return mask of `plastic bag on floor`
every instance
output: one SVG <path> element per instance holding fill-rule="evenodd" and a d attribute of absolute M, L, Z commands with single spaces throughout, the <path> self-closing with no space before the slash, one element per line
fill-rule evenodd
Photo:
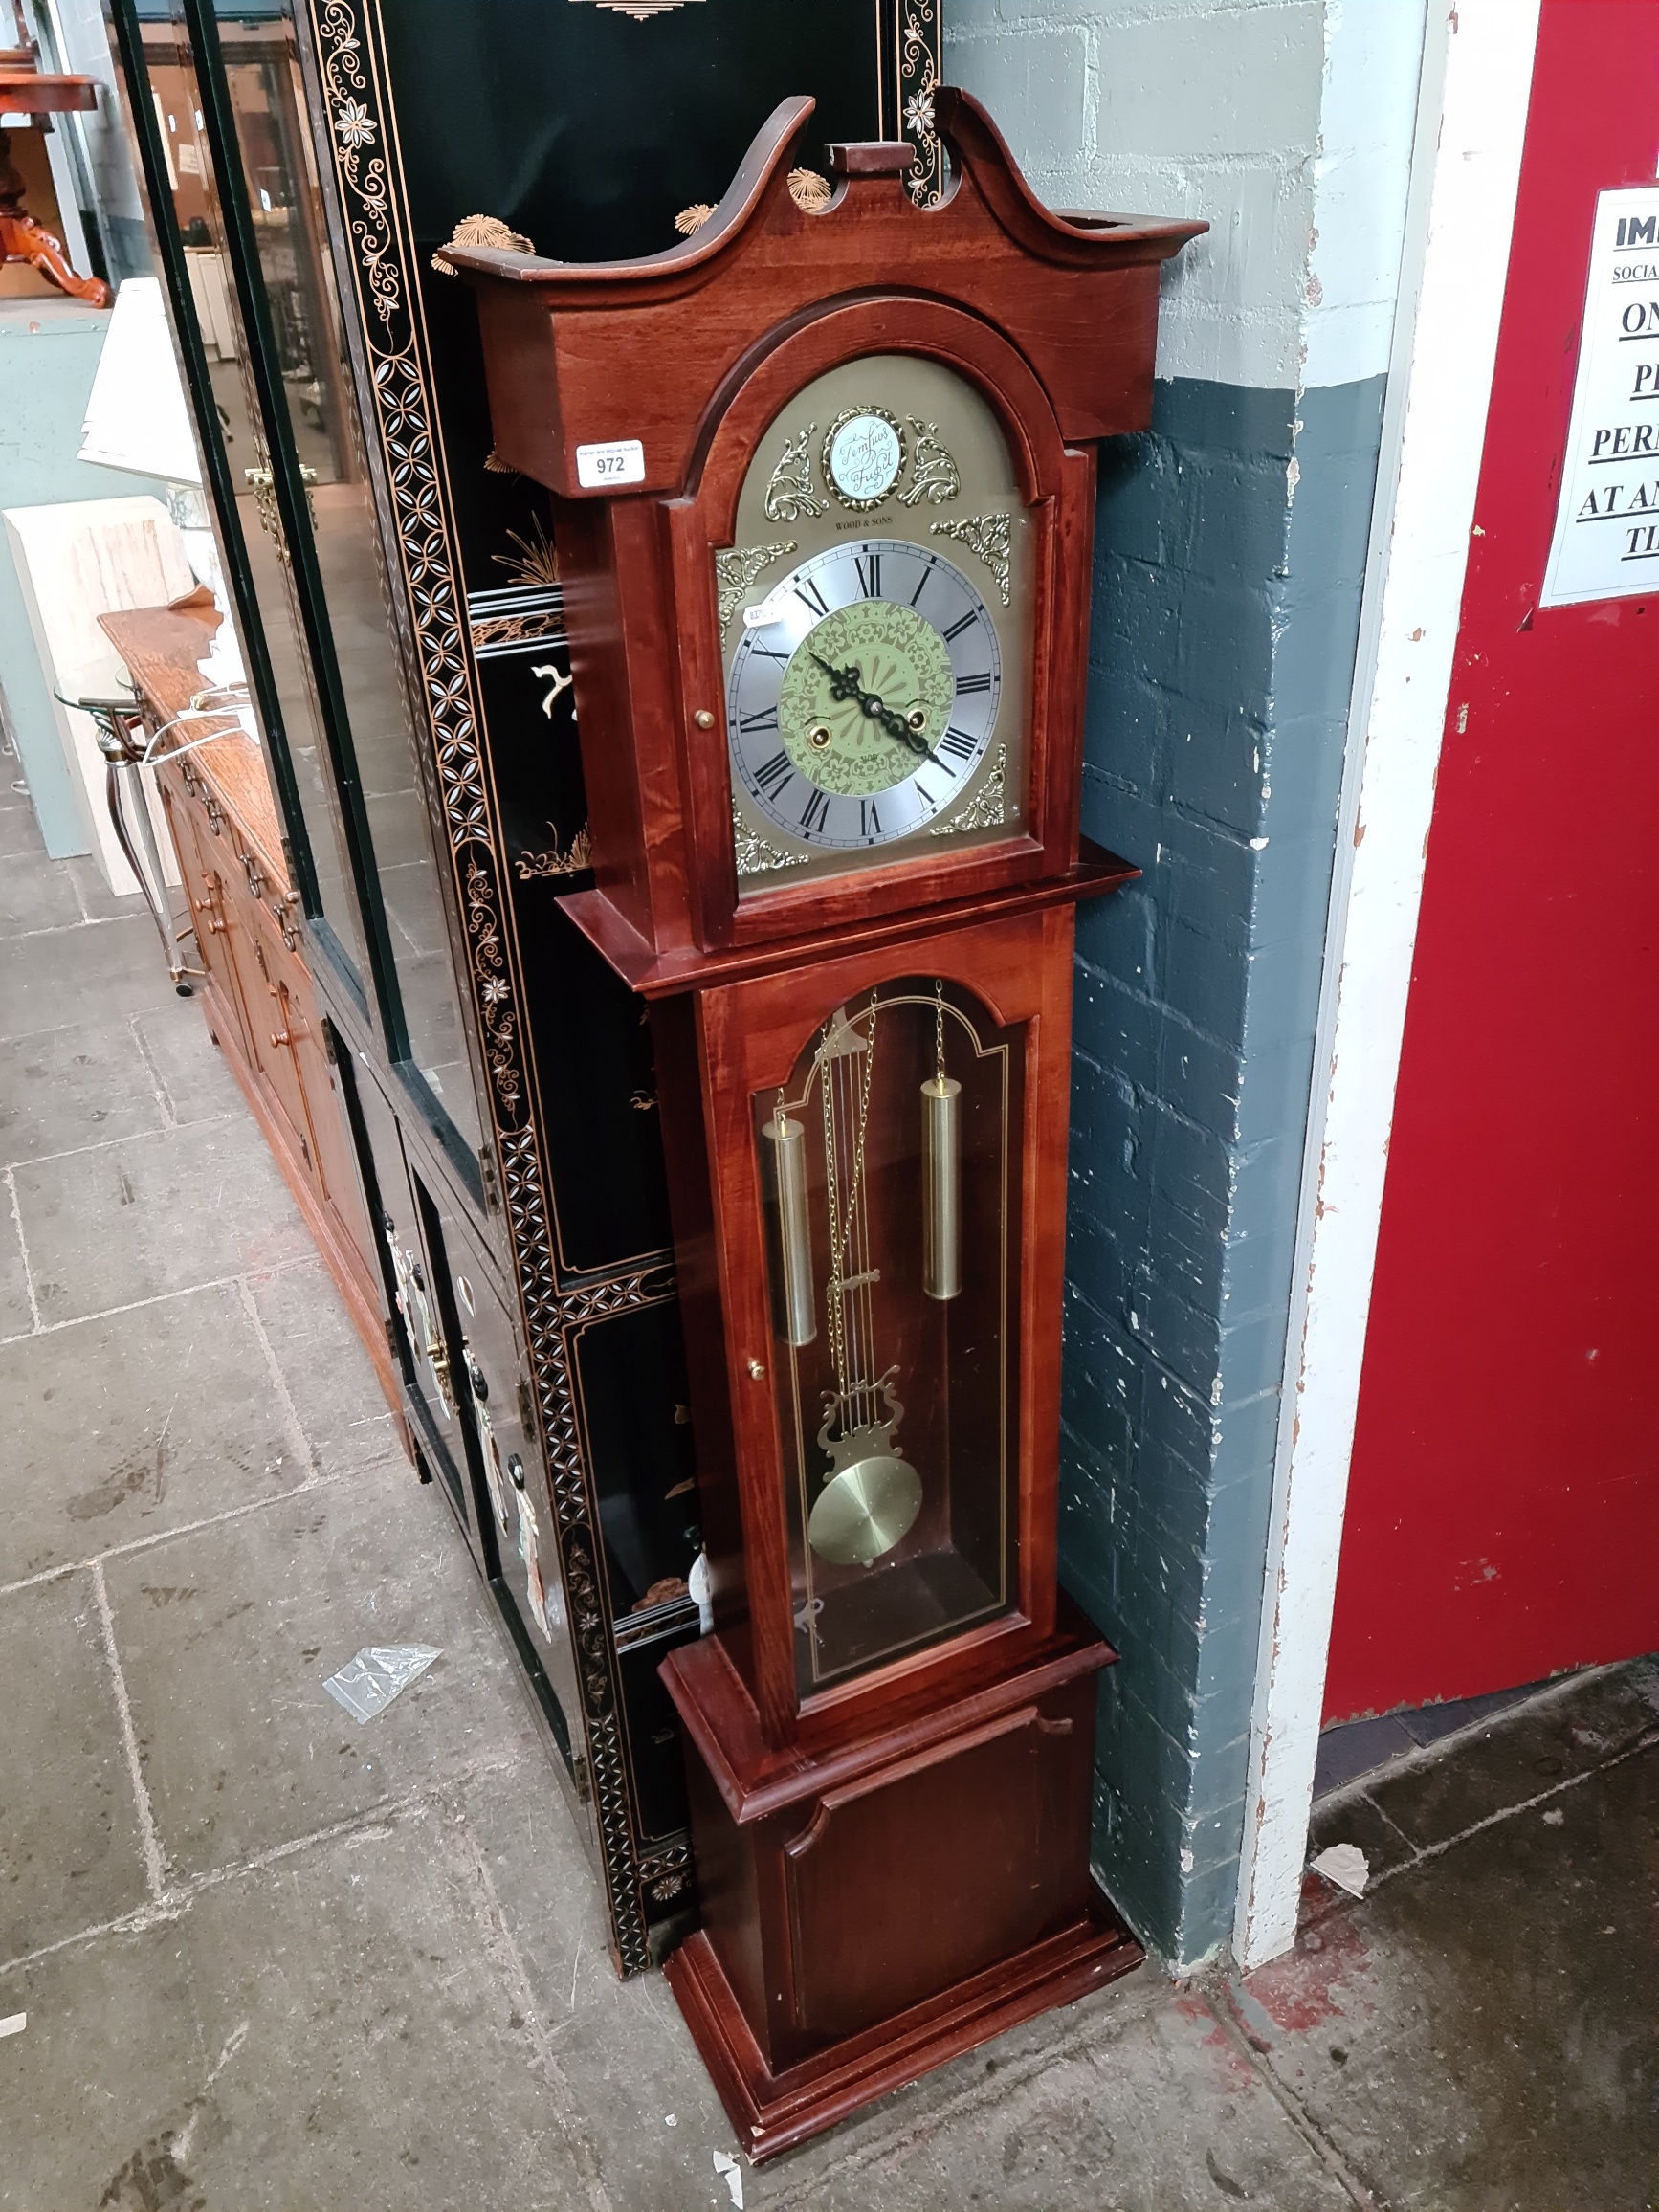
<path fill-rule="evenodd" d="M 418 1646 L 362 1648 L 344 1667 L 324 1681 L 323 1688 L 362 1725 L 387 1708 L 406 1688 L 427 1670 L 441 1653 L 437 1648 Z"/>

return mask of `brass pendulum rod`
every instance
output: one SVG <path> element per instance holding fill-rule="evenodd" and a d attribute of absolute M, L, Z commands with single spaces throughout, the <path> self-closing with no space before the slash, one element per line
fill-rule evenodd
<path fill-rule="evenodd" d="M 945 1073 L 943 1032 L 944 1007 L 942 980 L 936 980 L 936 1073 L 921 1084 L 922 1120 L 923 1284 L 926 1295 L 940 1302 L 955 1299 L 962 1290 L 960 1219 L 960 1082 Z"/>

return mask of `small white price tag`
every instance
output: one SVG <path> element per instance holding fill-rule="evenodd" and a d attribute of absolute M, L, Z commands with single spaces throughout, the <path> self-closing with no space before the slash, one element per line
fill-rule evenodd
<path fill-rule="evenodd" d="M 603 488 L 643 481 L 645 475 L 643 445 L 637 438 L 580 445 L 577 449 L 578 482 L 584 488 Z"/>
<path fill-rule="evenodd" d="M 773 600 L 768 600 L 761 604 L 743 608 L 743 623 L 746 630 L 771 627 L 783 619 L 786 610 L 783 603 Z"/>

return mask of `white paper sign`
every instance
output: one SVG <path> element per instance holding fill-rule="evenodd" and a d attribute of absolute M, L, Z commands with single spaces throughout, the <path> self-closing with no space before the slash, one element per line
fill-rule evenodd
<path fill-rule="evenodd" d="M 645 466 L 642 441 L 634 439 L 578 445 L 577 450 L 578 483 L 584 488 L 605 488 L 644 481 Z"/>
<path fill-rule="evenodd" d="M 1598 199 L 1574 400 L 1556 525 L 1540 605 L 1559 606 L 1659 592 L 1659 187 L 1602 191 Z"/>

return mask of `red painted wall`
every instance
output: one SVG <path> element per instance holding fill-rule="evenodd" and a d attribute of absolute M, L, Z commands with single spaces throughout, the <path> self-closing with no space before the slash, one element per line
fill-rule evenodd
<path fill-rule="evenodd" d="M 1326 1692 L 1326 1718 L 1472 1694 L 1659 1647 L 1659 596 L 1534 612 L 1547 558 L 1575 376 L 1593 210 L 1599 189 L 1653 182 L 1659 163 L 1659 0 L 1544 0 L 1495 374 L 1430 839 L 1382 1221 Z"/>

